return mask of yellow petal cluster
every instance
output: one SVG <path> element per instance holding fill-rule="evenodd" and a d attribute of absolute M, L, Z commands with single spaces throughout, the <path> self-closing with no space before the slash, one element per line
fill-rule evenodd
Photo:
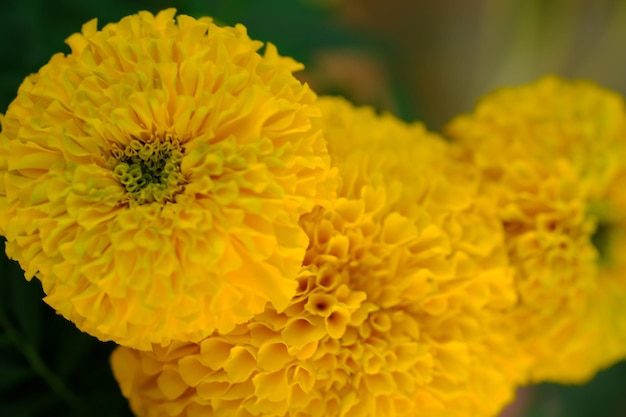
<path fill-rule="evenodd" d="M 517 302 L 511 273 L 506 260 L 501 226 L 491 208 L 494 204 L 477 196 L 478 177 L 469 166 L 453 162 L 447 143 L 418 124 L 407 125 L 389 115 L 377 116 L 370 108 L 354 108 L 342 99 L 324 98 L 320 100 L 331 157 L 340 174 L 339 196 L 330 207 L 318 207 L 300 219 L 310 241 L 298 279 L 298 291 L 283 312 L 271 306 L 231 332 L 213 334 L 198 343 L 175 343 L 146 352 L 120 347 L 112 354 L 112 370 L 137 416 L 290 416 L 294 417 L 493 416 L 510 398 L 526 363 L 514 344 L 505 312 Z"/>
<path fill-rule="evenodd" d="M 481 193 L 491 196 L 496 203 L 498 215 L 505 228 L 508 254 L 516 272 L 516 284 L 521 302 L 513 313 L 519 341 L 534 360 L 529 376 L 531 381 L 579 382 L 588 379 L 600 368 L 626 355 L 625 317 L 618 311 L 626 294 L 623 260 L 609 253 L 624 245 L 622 234 L 625 220 L 623 184 L 626 162 L 626 110 L 621 96 L 584 81 L 566 81 L 553 77 L 545 77 L 529 85 L 498 90 L 483 99 L 472 113 L 457 118 L 447 127 L 447 132 L 458 144 L 461 158 L 481 169 L 483 180 Z"/>
<path fill-rule="evenodd" d="M 174 341 L 199 341 L 216 329 L 227 333 L 265 308 L 268 302 L 277 312 L 285 309 L 296 291 L 298 272 L 309 241 L 298 223 L 300 215 L 334 198 L 336 183 L 320 127 L 320 113 L 314 93 L 291 75 L 301 65 L 278 55 L 274 46 L 251 40 L 243 26 L 219 27 L 208 18 L 194 19 L 169 9 L 156 14 L 141 12 L 99 29 L 94 19 L 66 40 L 72 53 L 55 55 L 36 73 L 26 78 L 1 121 L 0 148 L 0 233 L 7 237 L 6 253 L 21 264 L 28 280 L 34 276 L 42 281 L 46 302 L 84 331 L 100 338 L 141 349 Z"/>

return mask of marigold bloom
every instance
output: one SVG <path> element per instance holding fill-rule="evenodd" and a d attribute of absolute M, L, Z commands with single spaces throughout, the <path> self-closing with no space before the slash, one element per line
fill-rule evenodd
<path fill-rule="evenodd" d="M 451 163 L 446 143 L 417 125 L 407 125 L 388 115 L 378 117 L 370 108 L 354 108 L 341 99 L 322 98 L 321 102 L 330 152 L 341 178 L 339 197 L 330 208 L 319 207 L 301 218 L 310 242 L 299 277 L 299 290 L 283 313 L 270 308 L 228 333 L 212 335 L 197 344 L 174 343 L 147 353 L 120 347 L 112 354 L 112 367 L 123 391 L 137 416 L 360 416 L 491 416 L 509 399 L 524 362 L 515 352 L 502 311 L 516 303 L 511 274 L 506 262 L 502 231 L 488 204 L 475 196 L 476 184 L 469 167 Z"/>
<path fill-rule="evenodd" d="M 484 177 L 484 193 L 493 196 L 506 231 L 509 256 L 517 271 L 516 280 L 521 302 L 514 314 L 519 337 L 524 347 L 536 360 L 529 375 L 532 381 L 580 382 L 588 379 L 601 367 L 626 354 L 626 345 L 618 351 L 616 340 L 624 340 L 624 326 L 617 320 L 604 320 L 608 315 L 617 314 L 619 295 L 607 293 L 607 280 L 598 276 L 611 273 L 599 260 L 599 253 L 593 242 L 600 232 L 614 228 L 617 222 L 624 222 L 623 202 L 618 205 L 617 178 L 626 166 L 626 115 L 622 98 L 585 81 L 567 82 L 554 77 L 547 77 L 529 85 L 498 90 L 482 100 L 472 114 L 458 117 L 447 128 L 448 134 L 458 142 L 463 158 L 478 166 Z M 611 287 L 622 296 L 626 296 L 626 288 Z"/>
<path fill-rule="evenodd" d="M 37 73 L 26 78 L 1 121 L 0 152 L 0 232 L 7 237 L 7 255 L 19 261 L 28 279 L 37 275 L 46 294 L 45 301 L 82 330 L 103 339 L 142 349 L 176 340 L 196 342 L 216 329 L 227 332 L 263 309 L 268 301 L 281 312 L 297 290 L 296 278 L 309 241 L 298 223 L 300 215 L 333 198 L 336 186 L 320 125 L 320 111 L 314 93 L 291 75 L 301 65 L 280 55 L 270 43 L 260 55 L 261 42 L 250 40 L 243 26 L 218 27 L 208 18 L 195 19 L 168 9 L 155 15 L 144 11 L 98 30 L 96 19 L 84 24 L 82 32 L 69 37 L 70 55 L 57 54 Z"/>

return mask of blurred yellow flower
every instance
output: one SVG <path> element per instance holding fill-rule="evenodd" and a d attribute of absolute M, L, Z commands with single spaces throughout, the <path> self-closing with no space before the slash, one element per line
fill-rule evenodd
<path fill-rule="evenodd" d="M 491 209 L 492 205 L 476 196 L 477 177 L 468 166 L 452 163 L 446 143 L 417 124 L 407 125 L 388 115 L 378 116 L 369 108 L 354 108 L 342 99 L 322 98 L 321 102 L 330 152 L 341 178 L 339 196 L 332 207 L 318 207 L 300 220 L 311 241 L 300 272 L 298 292 L 283 313 L 271 307 L 228 333 L 215 333 L 199 343 L 174 343 L 168 347 L 156 346 L 151 353 L 120 347 L 112 355 L 112 368 L 122 390 L 137 416 L 303 416 L 320 417 L 349 416 L 493 416 L 509 399 L 526 363 L 517 353 L 504 312 L 516 303 L 511 273 L 506 262 L 502 230 Z"/>
<path fill-rule="evenodd" d="M 462 158 L 476 165 L 483 173 L 483 192 L 496 200 L 499 216 L 506 230 L 508 251 L 512 264 L 517 268 L 516 281 L 521 301 L 514 313 L 518 335 L 524 347 L 535 360 L 530 372 L 530 381 L 580 382 L 588 379 L 600 368 L 626 355 L 626 343 L 620 349 L 617 340 L 625 340 L 624 323 L 607 317 L 618 312 L 618 299 L 626 296 L 626 281 L 607 292 L 607 274 L 615 274 L 600 261 L 612 248 L 595 247 L 593 242 L 622 227 L 626 219 L 617 189 L 618 179 L 626 170 L 626 114 L 622 98 L 589 82 L 581 81 L 568 82 L 554 77 L 545 77 L 530 85 L 498 90 L 482 100 L 472 114 L 459 117 L 448 126 L 447 132 L 458 144 Z"/>
<path fill-rule="evenodd" d="M 275 47 L 268 43 L 263 54 L 257 52 L 264 44 L 250 39 L 243 26 L 218 27 L 208 18 L 195 19 L 168 9 L 155 15 L 144 11 L 98 30 L 96 19 L 84 24 L 82 32 L 69 37 L 70 55 L 57 54 L 37 73 L 26 78 L 1 121 L 0 152 L 0 232 L 7 237 L 7 255 L 19 261 L 28 278 L 39 277 L 46 295 L 45 301 L 82 330 L 99 338 L 146 350 L 153 343 L 168 344 L 171 340 L 198 341 L 216 329 L 226 332 L 263 310 L 267 302 L 282 312 L 296 291 L 296 278 L 309 240 L 298 223 L 300 215 L 334 198 L 336 184 L 320 126 L 320 113 L 314 93 L 291 75 L 301 65 L 278 55 Z"/>

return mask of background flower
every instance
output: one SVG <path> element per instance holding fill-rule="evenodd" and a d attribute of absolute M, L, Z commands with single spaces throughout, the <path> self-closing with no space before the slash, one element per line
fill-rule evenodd
<path fill-rule="evenodd" d="M 457 118 L 446 129 L 468 158 L 482 170 L 484 181 L 483 192 L 492 195 L 497 202 L 499 216 L 506 230 L 508 251 L 512 262 L 517 268 L 516 280 L 521 302 L 514 314 L 520 340 L 536 361 L 529 376 L 532 381 L 578 382 L 588 379 L 599 369 L 626 355 L 623 324 L 618 320 L 605 318 L 613 315 L 625 293 L 623 288 L 612 285 L 615 294 L 609 295 L 605 286 L 621 280 L 619 271 L 610 272 L 602 258 L 615 249 L 601 241 L 613 239 L 604 235 L 623 232 L 611 230 L 624 222 L 624 214 L 609 196 L 626 161 L 626 114 L 622 98 L 589 82 L 569 82 L 548 76 L 530 85 L 498 90 L 482 100 L 472 114 Z M 608 274 L 619 274 L 612 278 L 601 278 Z"/>
<path fill-rule="evenodd" d="M 144 11 L 98 30 L 95 19 L 84 25 L 82 33 L 69 36 L 70 55 L 57 54 L 40 71 L 25 80 L 3 118 L 0 140 L 0 168 L 3 178 L 0 193 L 0 231 L 7 237 L 6 252 L 20 262 L 28 278 L 36 276 L 42 281 L 46 302 L 84 331 L 100 338 L 143 349 L 173 340 L 198 341 L 215 329 L 227 331 L 262 310 L 268 300 L 278 311 L 284 309 L 297 288 L 295 278 L 308 242 L 298 223 L 299 216 L 334 195 L 333 184 L 325 142 L 319 128 L 319 109 L 314 105 L 315 95 L 290 74 L 302 66 L 277 54 L 275 46 L 268 44 L 263 55 L 256 52 L 263 44 L 249 39 L 243 26 L 218 27 L 207 18 L 197 20 L 181 14 L 175 22 L 173 8 L 154 15 Z"/>
<path fill-rule="evenodd" d="M 476 194 L 475 182 L 468 167 L 452 164 L 445 141 L 426 132 L 421 125 L 406 125 L 389 115 L 377 117 L 370 108 L 355 109 L 342 99 L 320 99 L 331 155 L 341 175 L 340 197 L 330 209 L 320 207 L 300 220 L 311 241 L 299 277 L 299 290 L 283 313 L 270 308 L 229 333 L 214 334 L 197 344 L 176 344 L 147 353 L 119 347 L 112 356 L 113 370 L 135 413 L 140 416 L 172 415 L 353 416 L 490 416 L 508 402 L 525 363 L 523 356 L 518 356 L 502 311 L 515 304 L 514 289 L 504 255 L 501 230 Z"/>

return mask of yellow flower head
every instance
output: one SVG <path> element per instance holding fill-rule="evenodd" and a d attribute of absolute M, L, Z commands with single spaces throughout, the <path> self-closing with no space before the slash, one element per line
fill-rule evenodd
<path fill-rule="evenodd" d="M 611 358 L 616 358 L 595 335 L 602 333 L 619 337 L 617 327 L 602 319 L 598 309 L 616 307 L 598 301 L 598 292 L 605 292 L 604 281 L 597 276 L 602 268 L 594 242 L 624 215 L 613 195 L 617 178 L 626 166 L 626 115 L 622 98 L 585 81 L 569 82 L 553 77 L 547 77 L 529 85 L 499 90 L 483 99 L 472 114 L 459 117 L 448 126 L 447 131 L 457 142 L 462 158 L 470 161 L 482 171 L 484 186 L 482 191 L 496 200 L 499 216 L 505 228 L 509 256 L 517 271 L 516 281 L 521 301 L 514 314 L 519 337 L 524 347 L 537 360 L 529 374 L 532 381 L 576 382 L 589 378 Z"/>
<path fill-rule="evenodd" d="M 280 56 L 270 43 L 260 55 L 261 42 L 250 40 L 243 26 L 219 27 L 208 18 L 195 19 L 168 9 L 155 15 L 144 11 L 98 30 L 96 19 L 85 24 L 81 33 L 69 36 L 70 55 L 57 54 L 37 73 L 26 78 L 1 121 L 0 152 L 0 232 L 7 237 L 7 254 L 19 261 L 29 279 L 35 275 L 42 281 L 46 302 L 81 329 L 99 338 L 142 349 L 173 340 L 198 341 L 216 329 L 226 332 L 263 310 L 267 302 L 282 312 L 297 289 L 296 277 L 309 241 L 298 223 L 300 215 L 334 197 L 334 182 L 314 93 L 291 75 L 301 65 Z"/>
<path fill-rule="evenodd" d="M 515 302 L 511 276 L 505 262 L 502 230 L 485 203 L 476 198 L 475 178 L 468 167 L 452 164 L 446 143 L 423 129 L 421 125 L 406 125 L 388 115 L 378 117 L 370 108 L 354 108 L 340 99 L 320 98 L 330 152 L 341 177 L 339 197 L 330 208 L 319 207 L 300 220 L 311 241 L 300 272 L 298 292 L 283 313 L 271 307 L 231 332 L 212 335 L 197 344 L 176 343 L 147 353 L 120 347 L 112 356 L 113 371 L 137 416 L 296 416 L 300 417 L 491 416 L 509 399 L 523 360 L 515 355 L 501 312 Z"/>

